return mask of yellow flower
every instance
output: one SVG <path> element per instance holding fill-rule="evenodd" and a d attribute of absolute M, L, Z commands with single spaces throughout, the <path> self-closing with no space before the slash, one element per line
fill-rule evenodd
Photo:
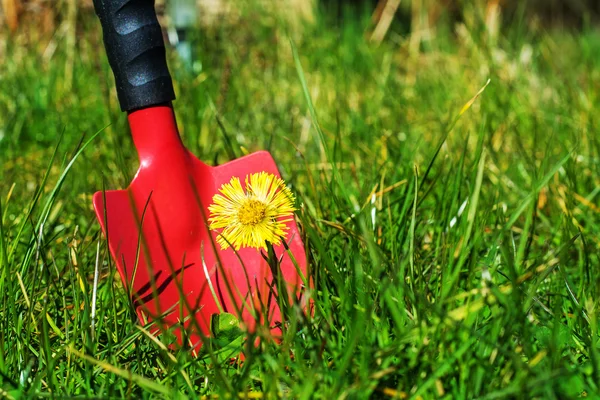
<path fill-rule="evenodd" d="M 266 248 L 266 240 L 274 245 L 280 245 L 282 237 L 286 237 L 288 228 L 287 223 L 293 220 L 294 205 L 294 196 L 283 180 L 272 174 L 264 172 L 251 174 L 245 178 L 245 191 L 238 177 L 233 177 L 230 182 L 222 185 L 220 189 L 220 194 L 214 194 L 213 203 L 209 208 L 211 214 L 209 220 L 211 230 L 222 229 L 216 240 L 223 250 L 231 245 L 237 250 L 243 247 Z"/>

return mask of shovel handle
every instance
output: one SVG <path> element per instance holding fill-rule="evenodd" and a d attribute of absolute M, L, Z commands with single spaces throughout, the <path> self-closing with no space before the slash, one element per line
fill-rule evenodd
<path fill-rule="evenodd" d="M 102 25 L 104 42 L 109 62 L 115 77 L 118 96 L 122 111 L 132 111 L 170 102 L 176 98 L 166 60 L 164 42 L 161 29 L 157 19 L 154 5 L 156 0 L 93 0 L 94 7 Z"/>

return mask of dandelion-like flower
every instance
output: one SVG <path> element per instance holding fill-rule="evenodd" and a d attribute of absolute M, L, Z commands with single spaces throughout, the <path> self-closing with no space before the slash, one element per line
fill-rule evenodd
<path fill-rule="evenodd" d="M 264 172 L 251 174 L 245 178 L 245 191 L 238 177 L 233 177 L 230 182 L 222 185 L 220 189 L 220 194 L 213 195 L 213 204 L 209 206 L 210 216 L 209 221 L 211 230 L 222 229 L 216 240 L 223 250 L 231 245 L 237 250 L 243 247 L 266 248 L 266 241 L 278 246 L 289 230 L 287 223 L 293 220 L 294 205 L 294 196 L 283 180 L 272 174 Z"/>

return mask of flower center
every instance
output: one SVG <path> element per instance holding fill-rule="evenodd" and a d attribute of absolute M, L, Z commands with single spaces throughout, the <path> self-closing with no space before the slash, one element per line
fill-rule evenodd
<path fill-rule="evenodd" d="M 238 211 L 238 219 L 241 224 L 253 226 L 256 225 L 264 219 L 266 212 L 266 206 L 263 202 L 254 199 L 250 199 L 243 204 Z"/>

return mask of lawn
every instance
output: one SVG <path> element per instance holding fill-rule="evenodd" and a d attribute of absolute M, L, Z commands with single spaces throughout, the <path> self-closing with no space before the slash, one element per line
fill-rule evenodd
<path fill-rule="evenodd" d="M 139 167 L 124 115 L 120 112 L 97 21 L 90 12 L 79 15 L 76 32 L 64 24 L 48 35 L 36 34 L 36 26 L 25 27 L 15 35 L 0 27 L 0 368 L 1 397 L 198 398 L 310 398 L 533 399 L 600 398 L 598 314 L 600 285 L 600 122 L 595 115 L 600 104 L 600 32 L 596 28 L 548 25 L 521 15 L 505 21 L 497 39 L 492 41 L 479 21 L 444 22 L 415 49 L 406 20 L 399 18 L 378 47 L 368 41 L 369 14 L 356 9 L 337 20 L 325 10 L 318 13 L 316 23 L 293 29 L 262 13 L 248 13 L 237 23 L 199 32 L 196 49 L 201 62 L 194 72 L 185 70 L 172 50 L 167 50 L 177 95 L 175 107 L 184 142 L 198 158 L 214 165 L 263 148 L 270 151 L 297 198 L 297 217 L 308 252 L 315 315 L 302 315 L 292 307 L 281 344 L 263 340 L 258 346 L 244 345 L 244 359 L 230 360 L 207 353 L 194 358 L 187 349 L 167 349 L 168 335 L 153 336 L 139 322 L 112 262 L 91 205 L 94 191 L 126 187 Z"/>

